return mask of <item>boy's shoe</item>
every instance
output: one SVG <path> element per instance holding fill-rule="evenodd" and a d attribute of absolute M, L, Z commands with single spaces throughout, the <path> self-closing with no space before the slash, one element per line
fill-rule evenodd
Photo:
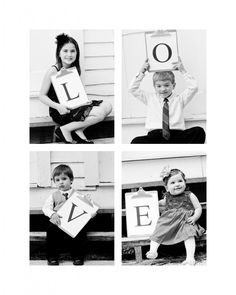
<path fill-rule="evenodd" d="M 85 262 L 81 259 L 76 259 L 74 260 L 73 261 L 73 265 L 83 265 L 84 263 Z"/>
<path fill-rule="evenodd" d="M 48 265 L 59 265 L 59 261 L 56 259 L 52 259 L 48 260 Z"/>

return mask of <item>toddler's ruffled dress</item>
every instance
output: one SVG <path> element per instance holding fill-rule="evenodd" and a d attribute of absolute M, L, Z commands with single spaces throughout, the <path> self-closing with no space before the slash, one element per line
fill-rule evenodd
<path fill-rule="evenodd" d="M 172 195 L 168 192 L 165 194 L 166 202 L 165 210 L 158 219 L 156 227 L 150 239 L 160 244 L 169 245 L 175 244 L 183 241 L 193 236 L 200 236 L 206 231 L 198 224 L 192 225 L 187 222 L 187 219 L 194 214 L 194 208 L 190 198 L 191 191 L 185 191 L 178 195 Z"/>

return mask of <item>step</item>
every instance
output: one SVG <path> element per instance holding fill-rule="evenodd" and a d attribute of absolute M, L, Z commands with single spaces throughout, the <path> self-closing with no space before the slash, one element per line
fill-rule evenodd
<path fill-rule="evenodd" d="M 112 260 L 85 260 L 84 263 L 85 266 L 90 265 L 114 265 L 114 261 Z M 47 260 L 30 260 L 30 265 L 47 265 Z M 66 261 L 60 261 L 60 265 L 64 266 L 65 265 L 72 265 L 73 267 L 73 262 L 68 260 L 64 260 Z"/>
<path fill-rule="evenodd" d="M 186 256 L 180 256 L 178 257 L 171 257 L 152 259 L 146 259 L 139 262 L 138 262 L 135 260 L 124 260 L 122 261 L 122 265 L 126 266 L 126 265 L 130 266 L 135 265 L 149 265 L 154 266 L 152 265 L 161 266 L 178 266 L 182 265 L 182 263 L 186 258 Z M 206 264 L 206 253 L 195 254 L 196 265 L 194 266 L 205 266 Z"/>
<path fill-rule="evenodd" d="M 111 138 L 107 138 L 93 139 L 91 140 L 95 143 L 93 144 L 114 144 L 114 139 L 112 136 Z"/>
<path fill-rule="evenodd" d="M 135 258 L 136 262 L 140 263 L 143 260 L 142 256 L 142 247 L 145 246 L 149 246 L 150 242 L 150 241 L 149 237 L 145 236 L 141 237 L 137 236 L 138 237 L 123 237 L 122 240 L 122 250 L 132 248 L 134 249 Z M 206 244 L 206 233 L 200 237 L 196 238 L 196 243 L 197 247 L 205 246 Z"/>

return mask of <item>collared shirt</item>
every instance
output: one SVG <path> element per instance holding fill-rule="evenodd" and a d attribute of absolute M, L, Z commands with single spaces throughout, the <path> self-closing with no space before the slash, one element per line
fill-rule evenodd
<path fill-rule="evenodd" d="M 52 209 L 54 209 L 54 204 L 53 195 L 51 194 L 46 200 L 42 208 L 43 213 L 50 218 L 51 218 L 51 216 L 56 212 Z M 70 190 L 64 191 L 59 190 L 62 195 L 66 193 L 68 193 L 68 197 L 69 199 L 72 189 L 72 187 Z"/>
<path fill-rule="evenodd" d="M 129 89 L 129 93 L 144 103 L 147 107 L 147 112 L 146 116 L 145 127 L 147 130 L 162 129 L 162 112 L 163 108 L 164 100 L 159 97 L 157 93 L 151 93 L 144 91 L 140 89 L 140 85 L 145 75 L 146 74 L 141 73 L 132 80 Z M 192 76 L 187 73 L 184 73 L 183 76 L 187 84 L 187 88 L 180 94 L 176 94 L 174 90 L 171 95 L 168 99 L 169 109 L 169 123 L 170 129 L 181 130 L 185 130 L 184 114 L 183 109 L 196 93 L 198 89 L 196 80 Z"/>

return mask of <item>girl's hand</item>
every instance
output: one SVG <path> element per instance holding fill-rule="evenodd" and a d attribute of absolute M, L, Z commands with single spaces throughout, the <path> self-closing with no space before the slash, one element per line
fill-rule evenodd
<path fill-rule="evenodd" d="M 178 70 L 182 73 L 185 73 L 186 71 L 183 65 L 182 61 L 180 57 L 178 57 L 178 62 L 176 62 L 172 63 L 174 67 L 174 70 Z"/>
<path fill-rule="evenodd" d="M 70 110 L 66 107 L 64 105 L 58 104 L 57 109 L 57 111 L 61 114 L 59 115 L 64 115 L 70 112 Z"/>
<path fill-rule="evenodd" d="M 93 212 L 92 214 L 91 212 L 91 218 L 94 218 L 97 214 L 97 212 Z"/>
<path fill-rule="evenodd" d="M 194 217 L 195 216 L 192 216 L 188 218 L 187 221 L 189 224 L 195 225 L 195 221 L 196 221 Z"/>
<path fill-rule="evenodd" d="M 54 213 L 51 217 L 50 221 L 54 224 L 57 225 L 57 226 L 61 224 L 61 219 L 60 221 L 61 216 L 56 213 Z"/>
<path fill-rule="evenodd" d="M 149 70 L 150 66 L 149 61 L 148 63 L 148 59 L 146 59 L 141 69 L 140 68 L 140 72 L 144 74 L 145 72 Z"/>

